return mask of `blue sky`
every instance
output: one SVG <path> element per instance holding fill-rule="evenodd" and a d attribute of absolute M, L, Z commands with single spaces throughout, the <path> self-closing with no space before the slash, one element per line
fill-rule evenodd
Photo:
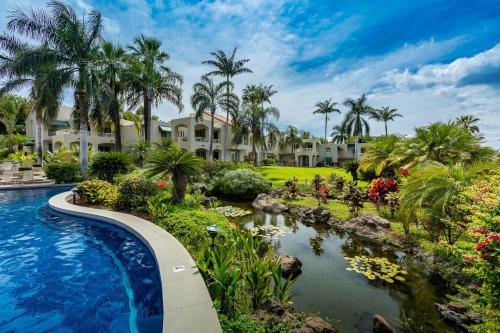
<path fill-rule="evenodd" d="M 329 98 L 341 102 L 347 97 L 356 97 L 364 93 L 368 93 L 368 102 L 375 107 L 388 105 L 399 109 L 404 116 L 388 126 L 390 130 L 402 134 L 411 134 L 414 127 L 425 125 L 432 121 L 446 121 L 462 114 L 474 114 L 481 118 L 481 129 L 488 143 L 498 148 L 500 140 L 500 1 L 442 1 L 432 0 L 410 1 L 267 1 L 261 0 L 217 1 L 71 0 L 71 4 L 81 13 L 94 7 L 103 12 L 106 38 L 126 46 L 139 32 L 162 39 L 164 49 L 171 55 L 170 67 L 185 76 L 184 99 L 187 112 L 191 112 L 189 101 L 192 86 L 208 68 L 200 63 L 209 57 L 209 52 L 222 49 L 227 52 L 238 45 L 238 56 L 248 58 L 254 73 L 236 78 L 236 89 L 239 93 L 247 83 L 273 84 L 279 92 L 271 101 L 281 112 L 279 125 L 283 128 L 290 124 L 309 131 L 318 136 L 322 136 L 324 123 L 320 116 L 312 114 L 316 102 Z M 44 6 L 45 1 L 5 0 L 0 5 L 0 12 L 4 13 L 15 5 L 39 7 Z M 178 114 L 173 107 L 162 103 L 154 112 L 164 119 L 174 118 Z M 383 126 L 373 122 L 372 133 L 381 134 Z M 340 122 L 341 115 L 332 115 L 329 127 Z M 5 29 L 6 19 L 4 14 L 0 19 L 0 28 Z"/>

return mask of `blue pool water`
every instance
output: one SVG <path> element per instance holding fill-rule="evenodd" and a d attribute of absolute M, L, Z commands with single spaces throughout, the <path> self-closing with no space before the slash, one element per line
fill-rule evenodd
<path fill-rule="evenodd" d="M 159 273 L 154 259 L 144 244 L 131 234 L 119 228 L 95 221 L 55 213 L 48 208 L 47 200 L 65 189 L 52 189 L 0 191 L 0 332 L 161 332 L 163 308 Z"/>

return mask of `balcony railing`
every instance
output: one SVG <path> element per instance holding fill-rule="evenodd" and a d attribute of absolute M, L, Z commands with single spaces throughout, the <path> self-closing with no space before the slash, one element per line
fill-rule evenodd
<path fill-rule="evenodd" d="M 178 137 L 177 140 L 179 142 L 186 142 L 188 141 L 188 137 Z"/>
<path fill-rule="evenodd" d="M 313 148 L 301 148 L 297 149 L 297 152 L 300 153 L 306 152 L 308 153 L 313 151 Z"/>
<path fill-rule="evenodd" d="M 219 144 L 220 142 L 221 144 L 221 140 L 219 139 L 213 139 L 213 143 Z"/>
<path fill-rule="evenodd" d="M 208 142 L 208 138 L 204 137 L 195 137 L 195 141 L 198 142 Z"/>
<path fill-rule="evenodd" d="M 80 130 L 79 130 L 63 129 L 65 130 L 60 130 L 53 132 L 49 132 L 48 134 L 49 136 L 60 135 L 80 135 Z M 88 135 L 103 137 L 113 137 L 113 133 L 97 132 L 88 132 Z"/>

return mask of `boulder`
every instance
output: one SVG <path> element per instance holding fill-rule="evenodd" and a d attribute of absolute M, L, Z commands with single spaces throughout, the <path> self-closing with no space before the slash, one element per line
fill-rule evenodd
<path fill-rule="evenodd" d="M 482 322 L 481 315 L 469 310 L 462 306 L 456 307 L 458 303 L 452 302 L 451 307 L 449 303 L 448 305 L 435 303 L 437 310 L 446 322 L 459 328 L 466 329 L 466 326 L 471 325 L 478 324 Z M 461 312 L 454 311 L 456 310 L 461 311 Z"/>
<path fill-rule="evenodd" d="M 307 224 L 328 224 L 331 217 L 330 211 L 321 207 L 295 207 L 294 211 L 298 216 L 302 223 Z"/>
<path fill-rule="evenodd" d="M 356 234 L 358 236 L 366 238 L 375 240 L 379 240 L 383 236 L 387 236 L 391 230 L 389 221 L 381 217 L 369 214 L 365 214 L 351 219 L 342 224 L 337 224 L 337 226 L 347 232 Z"/>
<path fill-rule="evenodd" d="M 372 319 L 373 325 L 373 332 L 376 333 L 395 333 L 395 331 L 390 325 L 385 318 L 380 315 L 376 314 L 375 314 Z"/>
<path fill-rule="evenodd" d="M 290 275 L 294 277 L 300 275 L 302 271 L 301 270 L 302 264 L 300 260 L 296 257 L 294 256 L 285 255 L 281 255 L 280 257 L 280 261 L 282 272 L 282 276 L 287 279 Z"/>
<path fill-rule="evenodd" d="M 259 209 L 269 213 L 281 213 L 287 211 L 288 211 L 288 206 L 273 199 L 268 195 L 264 193 L 260 193 L 255 199 L 252 204 L 252 205 L 255 209 Z"/>

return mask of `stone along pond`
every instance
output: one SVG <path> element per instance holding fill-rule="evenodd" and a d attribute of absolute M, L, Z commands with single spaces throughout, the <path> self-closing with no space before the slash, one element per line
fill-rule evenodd
<path fill-rule="evenodd" d="M 372 318 L 374 314 L 380 314 L 390 323 L 397 332 L 454 332 L 455 330 L 443 322 L 435 308 L 434 303 L 443 302 L 447 291 L 442 281 L 434 278 L 426 264 L 390 246 L 364 241 L 348 234 L 339 232 L 328 226 L 310 226 L 303 224 L 294 216 L 288 213 L 272 214 L 253 209 L 250 205 L 235 203 L 225 203 L 225 205 L 237 206 L 252 211 L 249 215 L 232 218 L 233 222 L 248 229 L 257 228 L 271 228 L 277 231 L 275 237 L 268 237 L 280 253 L 298 257 L 302 262 L 302 273 L 292 290 L 293 306 L 302 311 L 318 313 L 323 317 L 330 319 L 340 332 L 372 332 Z M 386 258 L 388 262 L 399 265 L 404 274 L 396 274 L 405 281 L 398 280 L 393 276 L 388 282 L 375 276 L 370 271 L 366 276 L 362 274 L 367 262 L 371 262 L 369 258 Z M 390 274 L 392 265 L 384 264 Z M 355 271 L 359 262 L 359 274 Z"/>

